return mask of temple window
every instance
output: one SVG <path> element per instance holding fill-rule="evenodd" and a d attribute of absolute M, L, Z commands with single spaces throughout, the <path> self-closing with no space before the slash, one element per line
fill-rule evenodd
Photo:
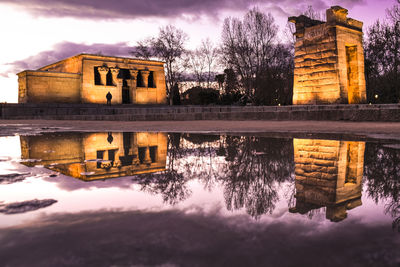
<path fill-rule="evenodd" d="M 153 88 L 157 87 L 156 86 L 154 79 L 154 72 L 152 71 L 150 71 L 148 78 L 148 87 Z"/>
<path fill-rule="evenodd" d="M 115 154 L 116 150 L 108 150 L 108 159 L 113 162 L 115 159 Z"/>
<path fill-rule="evenodd" d="M 112 75 L 110 71 L 108 71 L 106 77 L 106 85 L 109 86 L 113 86 L 113 80 Z"/>
<path fill-rule="evenodd" d="M 98 70 L 98 67 L 94 67 L 94 84 L 97 85 L 101 85 L 101 81 L 100 74 Z"/>
<path fill-rule="evenodd" d="M 137 75 L 137 81 L 136 79 L 137 85 L 135 86 L 140 87 L 144 87 L 143 78 L 141 73 L 139 72 Z"/>
<path fill-rule="evenodd" d="M 150 156 L 152 164 L 153 162 L 154 164 L 157 160 L 157 146 L 153 146 L 149 147 Z"/>
<path fill-rule="evenodd" d="M 144 160 L 145 160 L 146 152 L 147 147 L 140 147 L 138 148 L 138 152 L 139 160 L 140 164 L 143 164 Z"/>
<path fill-rule="evenodd" d="M 101 168 L 101 162 L 104 158 L 104 152 L 106 151 L 102 150 L 101 151 L 97 151 L 96 155 L 97 163 L 97 168 Z"/>
<path fill-rule="evenodd" d="M 120 68 L 118 76 L 118 78 L 122 78 L 123 80 L 123 85 L 122 83 L 123 88 L 125 88 L 129 87 L 128 81 L 130 78 L 130 74 L 129 69 Z"/>

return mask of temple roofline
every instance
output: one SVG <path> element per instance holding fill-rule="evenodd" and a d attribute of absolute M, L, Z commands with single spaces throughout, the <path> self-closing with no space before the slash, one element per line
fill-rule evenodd
<path fill-rule="evenodd" d="M 41 67 L 36 70 L 40 71 L 44 69 L 48 68 L 54 65 L 56 65 L 62 62 L 73 58 L 77 58 L 81 57 L 82 59 L 87 58 L 98 58 L 103 60 L 106 59 L 110 59 L 108 60 L 115 59 L 126 59 L 132 61 L 132 63 L 155 63 L 161 65 L 162 65 L 166 62 L 154 60 L 149 60 L 136 58 L 128 57 L 113 56 L 105 55 L 101 55 L 86 53 L 79 53 L 79 54 L 69 57 L 63 59 L 47 65 Z"/>

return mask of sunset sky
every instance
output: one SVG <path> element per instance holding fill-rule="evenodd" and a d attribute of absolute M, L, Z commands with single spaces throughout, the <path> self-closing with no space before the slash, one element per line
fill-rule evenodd
<path fill-rule="evenodd" d="M 84 52 L 118 56 L 129 56 L 129 52 L 136 42 L 148 36 L 156 35 L 160 26 L 172 24 L 183 30 L 189 35 L 188 48 L 194 48 L 200 44 L 201 40 L 208 37 L 216 43 L 220 40 L 222 22 L 224 18 L 230 16 L 241 17 L 251 7 L 258 6 L 261 11 L 270 12 L 275 18 L 281 32 L 284 30 L 288 16 L 298 15 L 311 4 L 316 11 L 323 11 L 333 5 L 339 5 L 349 10 L 349 17 L 364 21 L 364 30 L 376 20 L 385 18 L 385 10 L 394 5 L 396 0 L 344 0 L 340 1 L 326 0 L 313 0 L 309 1 L 291 0 L 137 0 L 121 0 L 117 1 L 105 0 L 0 0 L 0 31 L 2 36 L 0 54 L 0 102 L 17 102 L 17 90 L 18 86 L 16 73 L 26 69 L 34 69 L 67 57 Z"/>

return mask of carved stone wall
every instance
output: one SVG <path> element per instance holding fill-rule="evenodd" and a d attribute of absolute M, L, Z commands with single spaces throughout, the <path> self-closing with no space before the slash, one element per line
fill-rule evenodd
<path fill-rule="evenodd" d="M 105 104 L 107 101 L 106 96 L 109 91 L 112 95 L 112 104 L 166 104 L 166 87 L 163 62 L 137 59 L 85 54 L 82 54 L 57 62 L 41 68 L 35 71 L 24 71 L 18 74 L 19 80 L 19 103 L 90 103 Z M 137 85 L 137 79 L 139 75 L 141 83 Z"/>
<path fill-rule="evenodd" d="M 366 100 L 365 77 L 364 70 L 364 58 L 362 42 L 362 22 L 347 17 L 347 10 L 338 6 L 334 6 L 326 11 L 327 17 L 327 22 L 313 20 L 303 15 L 296 17 L 290 17 L 289 21 L 295 23 L 296 29 L 294 84 L 293 93 L 293 104 L 297 105 L 301 104 L 364 103 Z"/>
<path fill-rule="evenodd" d="M 43 71 L 24 71 L 18 74 L 19 90 L 18 98 L 20 103 L 80 103 L 80 91 L 81 75 L 73 73 L 59 73 Z"/>

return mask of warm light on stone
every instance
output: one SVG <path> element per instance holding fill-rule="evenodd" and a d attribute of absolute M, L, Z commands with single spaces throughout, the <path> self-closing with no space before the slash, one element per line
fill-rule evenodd
<path fill-rule="evenodd" d="M 164 133 L 72 133 L 70 134 L 60 134 L 51 138 L 44 136 L 21 136 L 21 159 L 41 159 L 40 163 L 46 167 L 69 176 L 75 177 L 86 181 L 139 174 L 156 172 L 165 170 L 167 153 L 167 135 Z M 27 161 L 26 165 L 31 164 Z"/>
<path fill-rule="evenodd" d="M 85 54 L 80 54 L 35 70 L 28 70 L 18 73 L 19 87 L 19 103 L 94 103 L 103 104 L 107 103 L 106 96 L 109 91 L 112 95 L 112 104 L 132 103 L 133 104 L 166 104 L 166 88 L 163 62 L 137 59 Z M 142 76 L 142 85 L 137 89 L 137 76 L 139 72 Z"/>
<path fill-rule="evenodd" d="M 327 17 L 327 22 L 322 22 L 317 20 L 313 20 L 303 15 L 296 17 L 290 17 L 289 21 L 296 24 L 295 62 L 293 96 L 293 104 L 297 105 L 302 104 L 361 103 L 365 103 L 366 99 L 366 93 L 364 71 L 364 62 L 362 22 L 347 17 L 347 10 L 338 6 L 334 6 L 326 11 Z"/>
<path fill-rule="evenodd" d="M 361 205 L 361 184 L 363 173 L 365 143 L 361 142 L 309 139 L 293 139 L 294 148 L 296 199 L 296 206 L 290 209 L 291 212 L 298 212 L 302 214 L 321 207 L 326 207 L 326 218 L 334 221 L 339 221 L 345 219 L 347 215 L 347 210 Z"/>

